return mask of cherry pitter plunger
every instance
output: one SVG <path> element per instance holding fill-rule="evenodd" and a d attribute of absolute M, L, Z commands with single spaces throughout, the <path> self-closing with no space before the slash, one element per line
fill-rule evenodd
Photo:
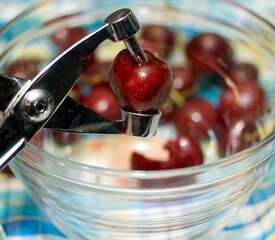
<path fill-rule="evenodd" d="M 137 58 L 146 60 L 146 56 L 136 39 L 135 35 L 141 27 L 132 11 L 128 9 L 122 9 L 113 13 L 105 19 L 105 24 L 79 41 L 52 61 L 32 80 L 26 80 L 17 78 L 12 76 L 0 75 L 0 88 L 3 94 L 0 95 L 0 171 L 4 168 L 12 158 L 18 154 L 23 148 L 41 128 L 44 128 L 73 133 L 112 134 L 124 134 L 143 137 L 149 137 L 156 134 L 160 118 L 161 113 L 151 114 L 143 114 L 130 112 L 122 110 L 122 119 L 113 121 L 104 118 L 79 102 L 67 96 L 70 91 L 76 82 L 78 77 L 86 65 L 93 51 L 104 41 L 108 39 L 115 41 L 123 41 L 132 55 Z"/>

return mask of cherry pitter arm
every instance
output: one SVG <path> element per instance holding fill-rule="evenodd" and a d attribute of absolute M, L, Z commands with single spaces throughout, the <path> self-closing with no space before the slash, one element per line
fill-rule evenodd
<path fill-rule="evenodd" d="M 32 80 L 26 80 L 0 74 L 0 89 L 3 94 L 0 94 L 0 171 L 4 168 L 12 158 L 18 154 L 23 148 L 41 128 L 53 129 L 59 131 L 74 133 L 109 134 L 124 134 L 143 137 L 147 137 L 155 135 L 157 130 L 160 118 L 160 111 L 156 114 L 142 114 L 130 112 L 122 110 L 122 119 L 112 121 L 104 118 L 79 102 L 69 97 L 68 94 L 74 85 L 87 63 L 93 51 L 105 40 L 110 39 L 117 41 L 123 41 L 128 49 L 134 57 L 145 59 L 146 57 L 142 49 L 136 39 L 135 35 L 140 28 L 138 21 L 132 11 L 128 9 L 120 9 L 106 18 L 104 25 L 88 35 L 79 41 L 52 61 Z"/>

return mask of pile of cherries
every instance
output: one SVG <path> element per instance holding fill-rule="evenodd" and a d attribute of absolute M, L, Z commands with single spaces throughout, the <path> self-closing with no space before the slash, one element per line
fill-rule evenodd
<path fill-rule="evenodd" d="M 152 113 L 161 108 L 162 112 L 161 124 L 174 125 L 178 133 L 177 138 L 167 142 L 164 147 L 169 153 L 169 158 L 166 162 L 148 158 L 137 152 L 132 153 L 131 165 L 133 170 L 158 170 L 180 168 L 198 165 L 203 163 L 204 157 L 200 146 L 201 142 L 215 136 L 219 147 L 219 155 L 223 157 L 240 151 L 250 146 L 259 140 L 255 123 L 263 113 L 265 104 L 265 94 L 258 81 L 258 70 L 252 63 L 238 62 L 234 59 L 232 48 L 226 39 L 215 33 L 201 33 L 192 38 L 187 44 L 182 44 L 181 51 L 187 63 L 169 67 L 165 61 L 169 62 L 178 40 L 174 31 L 164 26 L 148 25 L 141 30 L 139 41 L 147 56 L 147 60 L 136 60 L 126 49 L 121 51 L 112 62 L 103 62 L 98 59 L 95 54 L 91 55 L 89 62 L 79 79 L 70 96 L 77 99 L 104 117 L 113 120 L 122 118 L 120 108 L 134 112 Z M 52 43 L 56 45 L 61 52 L 67 48 L 87 34 L 84 28 L 76 27 L 64 29 L 53 34 Z M 29 79 L 33 78 L 39 71 L 39 65 L 35 62 L 24 60 L 20 60 L 10 65 L 7 69 L 7 74 Z M 222 94 L 215 104 L 200 95 L 199 92 L 205 91 L 213 85 L 218 86 Z M 59 144 L 67 144 L 77 139 L 67 139 L 66 133 L 60 133 L 53 136 Z"/>

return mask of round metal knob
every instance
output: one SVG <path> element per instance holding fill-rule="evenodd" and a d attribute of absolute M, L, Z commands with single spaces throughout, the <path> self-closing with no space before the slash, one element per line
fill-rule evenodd
<path fill-rule="evenodd" d="M 40 122 L 45 120 L 51 115 L 53 108 L 52 98 L 51 97 L 48 92 L 45 91 L 40 89 L 36 89 L 27 93 L 22 102 L 22 106 L 25 116 L 25 117 L 34 122 Z"/>
<path fill-rule="evenodd" d="M 105 23 L 109 24 L 113 30 L 113 35 L 116 41 L 120 41 L 125 40 L 133 36 L 137 33 L 140 28 L 140 27 L 139 23 L 136 17 L 130 9 L 121 9 L 117 11 L 108 16 L 105 20 Z"/>
<path fill-rule="evenodd" d="M 143 50 L 139 44 L 135 36 L 135 35 L 138 31 L 140 28 L 139 22 L 133 12 L 129 9 L 125 8 L 126 9 L 121 9 L 115 12 L 110 15 L 105 19 L 105 23 L 108 24 L 111 28 L 113 32 L 113 37 L 115 41 L 123 41 L 130 52 L 138 63 L 141 61 L 147 61 L 147 57 Z"/>

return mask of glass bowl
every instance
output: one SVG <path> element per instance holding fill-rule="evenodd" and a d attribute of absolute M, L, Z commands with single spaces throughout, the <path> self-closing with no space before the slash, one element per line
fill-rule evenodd
<path fill-rule="evenodd" d="M 274 50 L 271 46 L 274 42 L 274 27 L 262 18 L 243 8 L 228 1 L 203 0 L 199 1 L 134 1 L 118 0 L 100 1 L 85 0 L 77 1 L 61 0 L 44 2 L 24 12 L 5 26 L 0 33 L 1 44 L 0 57 L 0 68 L 3 72 L 15 59 L 30 58 L 38 61 L 42 68 L 59 53 L 52 44 L 51 35 L 54 31 L 69 26 L 85 26 L 90 32 L 102 24 L 105 17 L 115 10 L 126 7 L 132 9 L 142 25 L 151 23 L 167 26 L 184 35 L 185 40 L 192 38 L 196 33 L 209 31 L 218 33 L 226 37 L 231 44 L 238 60 L 253 62 L 260 71 L 260 83 L 265 91 L 268 101 L 266 113 L 262 120 L 264 128 L 268 126 L 268 132 L 254 145 L 240 152 L 221 159 L 216 153 L 215 141 L 204 142 L 204 150 L 207 157 L 205 164 L 189 168 L 157 171 L 129 171 L 129 154 L 136 150 L 161 157 L 164 153 L 161 147 L 164 141 L 175 136 L 175 129 L 161 127 L 157 137 L 150 139 L 142 139 L 123 136 L 81 136 L 84 140 L 79 144 L 67 144 L 63 146 L 57 146 L 50 140 L 51 132 L 47 132 L 48 136 L 40 147 L 30 144 L 12 161 L 11 166 L 15 174 L 24 184 L 38 206 L 68 238 L 77 239 L 212 239 L 220 233 L 246 202 L 250 195 L 271 169 L 274 162 L 275 141 L 274 124 L 274 103 L 275 83 Z M 102 58 L 112 58 L 123 45 L 106 42 L 97 50 Z M 170 59 L 170 63 L 180 61 L 176 51 L 175 56 Z M 215 89 L 208 95 L 212 96 L 219 93 Z M 57 21 L 51 20 L 64 16 Z"/>

